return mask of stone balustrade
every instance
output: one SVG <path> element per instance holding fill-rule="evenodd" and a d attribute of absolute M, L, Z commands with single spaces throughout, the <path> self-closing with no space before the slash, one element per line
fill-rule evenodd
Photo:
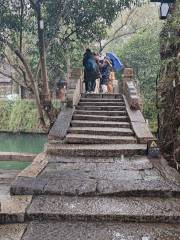
<path fill-rule="evenodd" d="M 134 79 L 134 73 L 132 68 L 125 68 L 123 74 L 123 92 L 126 97 L 127 100 L 131 109 L 138 110 L 142 109 L 141 108 L 141 101 Z"/>
<path fill-rule="evenodd" d="M 77 105 L 81 96 L 83 84 L 82 81 L 82 69 L 80 68 L 74 68 L 73 70 L 72 68 L 71 75 L 69 81 L 67 85 L 67 91 L 66 98 L 67 106 L 71 108 L 72 108 Z"/>

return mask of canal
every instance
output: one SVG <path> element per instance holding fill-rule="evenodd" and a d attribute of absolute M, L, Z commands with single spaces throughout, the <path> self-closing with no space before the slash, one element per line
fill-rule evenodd
<path fill-rule="evenodd" d="M 0 152 L 7 152 L 34 153 L 39 153 L 43 151 L 44 147 L 44 145 L 47 141 L 47 135 L 39 134 L 22 134 L 4 133 L 0 133 Z"/>

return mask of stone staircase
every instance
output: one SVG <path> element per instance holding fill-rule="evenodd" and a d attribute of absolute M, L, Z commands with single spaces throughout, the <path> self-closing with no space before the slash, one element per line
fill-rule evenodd
<path fill-rule="evenodd" d="M 146 152 L 146 145 L 138 144 L 134 133 L 131 127 L 129 118 L 127 113 L 125 104 L 122 95 L 118 94 L 107 95 L 97 94 L 89 94 L 87 95 L 83 95 L 75 109 L 69 129 L 67 130 L 67 134 L 65 138 L 65 144 L 59 145 L 61 144 L 49 144 L 47 147 L 47 153 L 57 155 L 75 156 L 96 157 L 112 157 L 116 155 L 130 156 L 135 155 L 144 155 Z"/>
<path fill-rule="evenodd" d="M 56 126 L 63 125 L 63 131 L 59 128 L 55 128 L 56 137 L 51 139 L 45 148 L 45 152 L 38 157 L 31 166 L 18 176 L 11 186 L 11 195 L 32 195 L 32 202 L 27 206 L 24 216 L 24 233 L 21 238 L 15 240 L 96 240 L 180 240 L 180 177 L 178 173 L 167 165 L 165 159 L 157 159 L 151 160 L 146 157 L 147 144 L 142 144 L 133 127 L 124 97 L 119 94 L 106 95 L 96 94 L 87 95 L 83 94 L 77 106 L 72 112 L 68 109 L 61 112 L 62 118 L 60 117 Z M 67 127 L 65 132 L 63 123 Z"/>

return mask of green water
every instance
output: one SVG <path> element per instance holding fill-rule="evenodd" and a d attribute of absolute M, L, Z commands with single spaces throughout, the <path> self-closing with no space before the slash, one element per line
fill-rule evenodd
<path fill-rule="evenodd" d="M 44 147 L 44 145 L 47 141 L 47 137 L 46 135 L 38 134 L 22 134 L 4 133 L 0 133 L 0 152 L 7 152 L 32 153 L 39 153 L 43 151 Z"/>
<path fill-rule="evenodd" d="M 9 161 L 0 161 L 0 169 L 3 170 L 22 170 L 26 168 L 26 167 L 30 165 L 30 163 L 26 162 Z"/>

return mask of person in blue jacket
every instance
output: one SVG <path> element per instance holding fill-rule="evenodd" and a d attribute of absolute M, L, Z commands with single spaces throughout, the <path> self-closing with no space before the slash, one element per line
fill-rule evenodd
<path fill-rule="evenodd" d="M 112 64 L 109 58 L 107 57 L 105 57 L 102 64 L 100 65 L 101 67 L 100 66 L 101 75 L 101 79 L 100 83 L 101 85 L 101 89 L 102 93 L 107 93 L 107 87 L 109 79 L 110 74 L 112 69 Z"/>
<path fill-rule="evenodd" d="M 95 91 L 96 83 L 96 79 L 99 78 L 100 74 L 99 68 L 96 62 L 94 55 L 91 51 L 90 49 L 86 49 L 86 51 L 84 55 L 83 61 L 84 71 L 84 77 L 85 87 L 86 93 L 93 93 Z"/>

